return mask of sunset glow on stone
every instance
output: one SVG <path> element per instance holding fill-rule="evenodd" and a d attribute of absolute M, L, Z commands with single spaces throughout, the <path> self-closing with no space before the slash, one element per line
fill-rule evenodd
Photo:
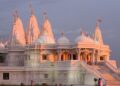
<path fill-rule="evenodd" d="M 113 19 L 113 12 L 112 13 L 110 8 L 119 6 L 117 3 L 113 6 L 106 5 L 105 1 L 102 0 L 98 1 L 93 0 L 93 1 L 69 0 L 62 0 L 58 1 L 52 0 L 31 0 L 31 3 L 27 0 L 24 1 L 20 0 L 17 1 L 13 0 L 9 3 L 6 3 L 9 1 L 0 1 L 0 24 L 1 28 L 0 35 L 0 86 L 42 86 L 120 86 L 120 69 L 118 65 L 119 60 L 114 60 L 117 58 L 111 55 L 115 55 L 110 52 L 115 52 L 112 46 L 120 47 L 116 44 L 119 44 L 119 38 L 114 38 L 118 34 L 114 34 L 114 30 L 108 29 L 112 32 L 111 35 L 106 34 L 105 30 L 107 29 L 105 25 L 109 25 L 113 27 L 116 19 L 114 15 Z M 7 38 L 3 37 L 5 32 L 9 31 Z M 108 12 L 106 17 L 103 20 L 104 12 Z M 109 23 L 106 23 L 108 17 L 112 19 Z M 113 40 L 117 40 L 117 42 L 113 42 Z M 83 26 L 81 25 L 85 25 L 85 29 Z M 90 27 L 87 30 L 86 27 Z M 12 13 L 10 16 L 9 12 Z M 28 2 L 30 4 L 28 7 Z M 14 9 L 17 7 L 16 11 Z M 4 6 L 2 5 L 4 2 Z M 110 5 L 115 3 L 115 2 Z M 104 5 L 104 10 L 103 8 Z M 111 44 L 108 43 L 113 43 Z"/>

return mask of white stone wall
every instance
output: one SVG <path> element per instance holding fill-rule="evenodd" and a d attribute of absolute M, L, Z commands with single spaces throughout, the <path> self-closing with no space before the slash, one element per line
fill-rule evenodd
<path fill-rule="evenodd" d="M 94 85 L 95 84 L 94 79 L 95 78 L 97 77 L 93 75 L 94 74 L 88 73 L 86 74 L 85 75 L 85 79 L 84 80 L 86 85 Z"/>
<path fill-rule="evenodd" d="M 52 78 L 52 74 L 50 72 L 44 71 L 37 71 L 31 72 L 33 71 L 30 71 L 26 72 L 25 78 L 25 82 L 24 83 L 28 85 L 32 84 L 31 83 L 31 79 L 34 83 L 35 84 L 40 84 L 44 83 L 51 84 L 52 83 L 52 79 L 50 78 Z M 48 76 L 48 77 L 45 78 L 45 74 L 49 75 Z"/>
<path fill-rule="evenodd" d="M 6 59 L 6 63 L 10 66 L 24 66 L 24 60 L 25 56 L 24 52 L 11 52 L 7 55 Z"/>
<path fill-rule="evenodd" d="M 10 72 L 6 71 L 8 72 L 0 72 L 0 84 L 4 84 L 13 85 L 20 85 L 21 82 L 24 82 L 24 78 L 25 80 L 24 76 L 24 72 Z M 9 73 L 9 80 L 3 80 L 3 73 Z"/>
<path fill-rule="evenodd" d="M 88 84 L 93 85 L 94 83 L 94 77 L 96 77 L 92 74 L 86 71 L 84 67 L 83 68 L 79 61 L 77 62 L 78 61 L 70 62 L 72 61 L 68 61 L 64 62 L 58 62 L 54 64 L 53 64 L 50 62 L 42 63 L 38 66 L 40 67 L 22 67 L 20 70 L 20 67 L 16 67 L 15 69 L 14 66 L 12 70 L 12 68 L 0 68 L 1 69 L 3 70 L 0 73 L 0 84 L 9 84 L 20 85 L 20 83 L 25 83 L 23 84 L 30 85 L 31 83 L 31 79 L 34 83 L 35 84 L 43 84 L 41 83 L 53 84 L 60 83 L 66 85 L 66 84 L 68 85 L 75 84 L 73 85 Z M 3 72 L 5 73 L 9 73 L 10 77 L 9 78 L 11 79 L 7 80 L 3 80 Z"/>

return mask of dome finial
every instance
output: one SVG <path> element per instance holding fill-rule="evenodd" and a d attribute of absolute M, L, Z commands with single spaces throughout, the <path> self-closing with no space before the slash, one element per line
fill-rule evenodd
<path fill-rule="evenodd" d="M 18 14 L 18 10 L 16 8 L 13 13 L 13 24 L 14 24 L 16 20 L 19 16 Z"/>
<path fill-rule="evenodd" d="M 80 35 L 84 35 L 83 28 L 81 26 L 80 31 Z"/>
<path fill-rule="evenodd" d="M 16 18 L 19 17 L 18 11 L 19 10 L 15 9 L 15 14 L 14 14 Z"/>
<path fill-rule="evenodd" d="M 14 11 L 13 14 L 13 24 L 16 20 L 16 15 Z"/>
<path fill-rule="evenodd" d="M 102 34 L 100 29 L 99 24 L 100 24 L 102 20 L 100 19 L 98 19 L 96 25 L 95 34 L 94 32 L 95 36 L 94 34 L 95 38 L 95 40 L 96 40 L 101 44 L 103 44 Z"/>
<path fill-rule="evenodd" d="M 46 20 L 48 17 L 47 16 L 47 12 L 45 11 L 43 11 L 43 16 Z"/>
<path fill-rule="evenodd" d="M 103 20 L 99 18 L 98 20 L 97 18 L 96 26 L 99 26 L 102 21 Z"/>

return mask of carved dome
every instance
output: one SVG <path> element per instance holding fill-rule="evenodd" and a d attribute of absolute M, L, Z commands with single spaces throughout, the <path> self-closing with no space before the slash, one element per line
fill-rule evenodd
<path fill-rule="evenodd" d="M 80 36 L 79 35 L 75 41 L 77 44 L 91 44 L 92 43 L 93 45 L 94 41 L 94 40 L 88 36 L 86 36 L 83 32 Z"/>
<path fill-rule="evenodd" d="M 70 42 L 68 38 L 63 34 L 62 35 L 57 41 L 57 42 L 59 45 L 70 44 Z"/>
<path fill-rule="evenodd" d="M 40 44 L 55 44 L 54 40 L 50 37 L 46 35 L 42 35 L 33 43 Z"/>

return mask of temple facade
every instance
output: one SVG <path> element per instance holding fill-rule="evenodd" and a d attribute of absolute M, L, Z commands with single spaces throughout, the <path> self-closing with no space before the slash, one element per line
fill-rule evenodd
<path fill-rule="evenodd" d="M 110 50 L 109 45 L 104 44 L 100 27 L 100 23 L 98 20 L 96 23 L 94 34 L 93 36 L 89 36 L 89 35 L 82 31 L 81 31 L 79 36 L 73 41 L 75 42 L 70 42 L 68 38 L 66 37 L 64 33 L 62 33 L 60 37 L 56 40 L 54 36 L 54 34 L 52 30 L 52 26 L 47 16 L 45 14 L 44 16 L 44 20 L 42 25 L 40 29 L 35 15 L 34 12 L 32 12 L 28 23 L 28 27 L 26 32 L 25 33 L 23 25 L 21 19 L 17 12 L 15 12 L 14 17 L 14 21 L 13 21 L 11 37 L 6 43 L 1 42 L 0 45 L 0 84 L 13 85 L 19 85 L 22 83 L 26 85 L 32 85 L 30 84 L 36 85 L 36 84 L 40 85 L 44 83 L 48 84 L 49 85 L 53 85 L 57 84 L 58 86 L 60 85 L 85 86 L 92 86 L 96 84 L 95 79 L 102 78 L 103 85 L 104 84 L 111 80 L 106 79 L 104 75 L 101 71 L 103 71 L 102 66 L 106 67 L 105 69 L 111 70 L 115 75 L 119 74 L 119 72 L 116 72 L 117 70 L 110 68 L 112 67 L 117 69 L 116 62 L 117 61 L 110 60 Z M 120 77 L 110 76 L 113 78 L 117 81 Z M 106 74 L 111 74 L 108 72 L 106 72 Z"/>

